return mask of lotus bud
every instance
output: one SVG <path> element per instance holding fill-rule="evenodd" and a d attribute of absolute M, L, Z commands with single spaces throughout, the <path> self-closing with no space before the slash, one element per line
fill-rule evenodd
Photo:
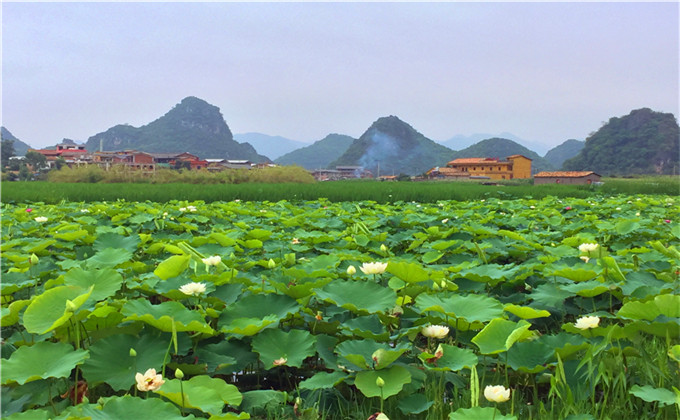
<path fill-rule="evenodd" d="M 447 288 L 447 285 L 446 280 L 442 280 L 440 284 L 440 285 L 442 289 Z"/>
<path fill-rule="evenodd" d="M 352 265 L 350 265 L 347 269 L 347 271 L 346 271 L 348 275 L 354 275 L 356 272 L 356 268 Z"/>
<path fill-rule="evenodd" d="M 178 368 L 175 371 L 175 377 L 180 380 L 184 378 L 184 374 L 182 370 Z"/>
<path fill-rule="evenodd" d="M 38 256 L 34 253 L 30 255 L 29 261 L 31 265 L 35 265 L 38 264 L 39 260 Z"/>
<path fill-rule="evenodd" d="M 130 348 L 129 353 L 130 357 L 136 357 L 137 355 L 137 353 L 135 349 L 134 348 Z"/>
<path fill-rule="evenodd" d="M 378 388 L 383 388 L 385 386 L 385 382 L 379 375 L 376 380 L 376 386 L 380 387 Z"/>
<path fill-rule="evenodd" d="M 273 259 L 269 259 L 268 264 L 268 268 L 273 269 L 276 267 L 276 264 L 274 260 Z"/>
<path fill-rule="evenodd" d="M 387 246 L 385 244 L 381 244 L 380 249 L 383 253 L 386 253 L 388 250 Z"/>
<path fill-rule="evenodd" d="M 69 312 L 74 312 L 77 310 L 77 306 L 76 305 L 73 301 L 69 300 L 67 300 L 66 303 L 66 311 Z"/>
<path fill-rule="evenodd" d="M 440 284 L 438 284 L 435 282 L 433 282 L 433 289 L 435 290 L 439 290 L 441 289 L 439 285 Z"/>

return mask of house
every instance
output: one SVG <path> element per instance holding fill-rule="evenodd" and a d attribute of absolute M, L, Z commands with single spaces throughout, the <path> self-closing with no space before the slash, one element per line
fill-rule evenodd
<path fill-rule="evenodd" d="M 56 165 L 56 161 L 61 158 L 65 161 L 68 166 L 80 165 L 81 164 L 86 164 L 92 160 L 84 145 L 79 145 L 72 143 L 61 143 L 56 145 L 55 149 L 28 149 L 31 151 L 39 153 L 46 157 L 47 164 L 50 168 Z"/>
<path fill-rule="evenodd" d="M 600 182 L 601 176 L 595 172 L 589 171 L 559 171 L 555 172 L 541 172 L 534 175 L 534 185 L 545 184 L 590 184 Z"/>
<path fill-rule="evenodd" d="M 522 155 L 517 154 L 509 156 L 503 160 L 496 158 L 463 158 L 455 159 L 447 163 L 446 167 L 436 167 L 431 169 L 426 173 L 429 178 L 440 179 L 492 179 L 496 180 L 507 179 L 526 179 L 531 178 L 531 164 L 532 160 Z"/>

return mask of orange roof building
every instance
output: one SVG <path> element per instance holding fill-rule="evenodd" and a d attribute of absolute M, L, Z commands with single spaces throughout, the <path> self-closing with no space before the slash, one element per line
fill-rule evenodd
<path fill-rule="evenodd" d="M 591 184 L 595 182 L 600 182 L 601 176 L 593 171 L 556 171 L 552 172 L 541 172 L 535 175 L 534 176 L 534 184 Z"/>
<path fill-rule="evenodd" d="M 438 168 L 434 168 L 426 173 L 432 178 L 445 178 L 462 179 L 479 178 L 499 180 L 506 179 L 524 179 L 531 178 L 531 164 L 532 160 L 522 155 L 512 155 L 503 160 L 496 158 L 463 158 L 455 159 L 447 163 L 446 167 Z"/>

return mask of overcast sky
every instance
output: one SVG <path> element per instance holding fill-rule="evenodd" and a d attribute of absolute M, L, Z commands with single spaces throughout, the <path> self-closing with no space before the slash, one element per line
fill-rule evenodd
<path fill-rule="evenodd" d="M 679 116 L 679 3 L 93 3 L 15 3 L 2 1 L 2 125 L 33 147 L 51 146 L 68 137 L 80 142 L 119 123 L 142 126 L 160 117 L 187 96 L 195 96 L 219 107 L 233 133 L 258 132 L 308 142 L 318 140 L 333 132 L 359 137 L 376 119 L 395 114 L 431 140 L 444 140 L 459 134 L 509 132 L 525 140 L 553 147 L 570 138 L 583 139 L 612 117 L 627 115 L 632 110 L 645 107 Z"/>

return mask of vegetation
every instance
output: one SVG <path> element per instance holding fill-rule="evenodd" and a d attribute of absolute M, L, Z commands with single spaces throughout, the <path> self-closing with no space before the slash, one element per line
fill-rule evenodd
<path fill-rule="evenodd" d="M 553 167 L 557 169 L 561 168 L 564 162 L 565 161 L 577 155 L 582 150 L 586 142 L 573 139 L 570 139 L 552 149 L 545 154 L 544 159 L 550 163 Z"/>
<path fill-rule="evenodd" d="M 2 205 L 2 376 L 2 419 L 122 419 L 144 412 L 165 420 L 214 419 L 287 420 L 291 419 L 362 420 L 380 411 L 392 420 L 443 419 L 551 420 L 574 419 L 611 420 L 676 419 L 680 411 L 677 395 L 680 375 L 680 234 L 678 197 L 659 195 L 623 195 L 576 198 L 487 199 L 456 202 L 379 204 L 371 201 L 333 203 L 325 199 L 306 202 L 110 202 Z"/>
<path fill-rule="evenodd" d="M 498 185 L 483 185 L 471 182 L 384 182 L 363 180 L 305 183 L 272 183 L 286 179 L 290 182 L 299 182 L 307 174 L 300 172 L 300 178 L 293 177 L 287 178 L 273 171 L 261 172 L 262 177 L 272 175 L 267 183 L 246 183 L 236 178 L 237 183 L 223 183 L 209 184 L 200 172 L 183 173 L 187 176 L 197 176 L 192 180 L 202 183 L 201 188 L 189 183 L 153 184 L 146 183 L 110 184 L 33 182 L 29 184 L 14 182 L 1 184 L 2 202 L 35 202 L 58 203 L 63 200 L 76 201 L 113 201 L 117 200 L 167 202 L 173 200 L 201 200 L 208 202 L 239 199 L 246 201 L 271 201 L 286 200 L 293 201 L 327 199 L 333 202 L 367 200 L 383 203 L 412 202 L 431 203 L 443 200 L 463 201 L 496 197 L 505 199 L 526 198 L 537 199 L 552 196 L 564 198 L 573 197 L 598 199 L 603 196 L 615 194 L 663 194 L 680 195 L 680 179 L 671 177 L 653 177 L 634 179 L 606 179 L 603 186 L 547 185 L 532 185 L 528 182 L 509 182 Z M 251 172 L 227 172 L 224 177 L 246 175 Z M 89 175 L 93 182 L 101 181 L 98 171 Z"/>
<path fill-rule="evenodd" d="M 411 175 L 419 175 L 436 166 L 444 166 L 453 156 L 455 152 L 429 139 L 395 116 L 381 118 L 374 122 L 363 135 L 352 143 L 345 153 L 329 164 L 329 169 L 338 166 L 355 165 L 362 166 L 376 175 L 394 174 L 405 173 Z"/>
<path fill-rule="evenodd" d="M 15 155 L 22 156 L 27 152 L 30 147 L 25 143 L 18 139 L 8 130 L 4 126 L 0 128 L 0 137 L 3 141 L 2 145 L 4 150 L 5 144 L 4 140 L 10 140 L 12 144 L 13 150 Z"/>
<path fill-rule="evenodd" d="M 187 97 L 162 117 L 144 126 L 138 128 L 127 125 L 117 125 L 104 132 L 90 137 L 86 143 L 86 150 L 93 152 L 100 149 L 100 143 L 106 151 L 116 150 L 133 149 L 146 152 L 169 153 L 189 152 L 202 158 L 217 158 L 250 160 L 254 162 L 267 162 L 267 158 L 258 154 L 249 144 L 241 144 L 235 141 L 231 132 L 218 108 L 200 99 L 193 97 Z"/>
<path fill-rule="evenodd" d="M 331 162 L 346 152 L 349 147 L 355 139 L 349 136 L 338 134 L 330 134 L 323 139 L 316 142 L 311 145 L 292 151 L 276 159 L 274 162 L 280 165 L 298 165 L 310 170 L 323 168 L 327 168 Z"/>
<path fill-rule="evenodd" d="M 591 170 L 601 175 L 616 175 L 657 174 L 680 175 L 680 130 L 673 114 L 656 112 L 646 108 L 632 111 L 628 116 L 611 118 L 603 127 L 586 139 L 585 146 L 577 156 L 564 162 L 563 166 L 565 170 Z"/>

